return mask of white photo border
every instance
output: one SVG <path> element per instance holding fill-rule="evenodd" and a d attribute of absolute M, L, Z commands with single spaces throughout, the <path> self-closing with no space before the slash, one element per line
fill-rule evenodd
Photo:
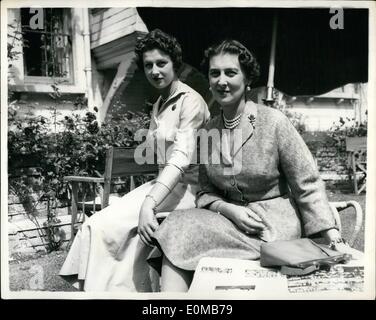
<path fill-rule="evenodd" d="M 37 1 L 31 0 L 3 0 L 1 4 L 1 86 L 2 90 L 1 99 L 1 210 L 1 265 L 1 294 L 3 299 L 152 299 L 229 299 L 229 295 L 213 294 L 178 294 L 156 293 L 68 292 L 47 292 L 35 291 L 15 292 L 9 290 L 7 211 L 8 192 L 7 169 L 7 58 L 6 50 L 7 34 L 7 9 L 21 7 L 76 7 L 81 8 L 110 7 L 141 7 L 146 6 L 169 7 L 249 7 L 322 8 L 340 7 L 347 8 L 369 8 L 369 55 L 368 68 L 369 72 L 368 93 L 368 169 L 365 228 L 365 283 L 364 292 L 355 294 L 319 293 L 310 295 L 308 299 L 322 299 L 335 300 L 339 299 L 360 300 L 375 299 L 375 198 L 376 190 L 375 186 L 376 176 L 375 164 L 376 134 L 375 124 L 376 116 L 376 92 L 375 79 L 376 62 L 375 33 L 376 5 L 373 1 L 289 1 L 277 0 L 273 1 L 239 0 L 234 1 L 218 0 L 214 1 L 206 0 L 110 0 L 104 4 L 101 0 L 82 0 L 78 1 L 68 0 L 41 0 Z M 307 299 L 307 296 L 295 295 L 277 297 L 256 297 L 256 299 L 277 299 L 292 300 Z M 243 294 L 233 294 L 230 299 L 243 299 L 248 300 L 252 298 Z"/>

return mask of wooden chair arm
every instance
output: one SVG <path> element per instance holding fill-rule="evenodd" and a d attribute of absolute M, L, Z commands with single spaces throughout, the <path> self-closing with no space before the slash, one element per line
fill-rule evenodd
<path fill-rule="evenodd" d="M 363 222 L 363 213 L 362 209 L 360 205 L 357 201 L 351 200 L 352 201 L 330 202 L 330 205 L 333 212 L 336 223 L 339 227 L 341 232 L 341 223 L 340 219 L 339 212 L 347 208 L 351 207 L 355 210 L 356 219 L 353 232 L 352 233 L 350 239 L 346 239 L 351 247 L 354 243 L 362 226 Z"/>
<path fill-rule="evenodd" d="M 104 183 L 104 178 L 99 177 L 95 177 L 77 176 L 65 176 L 64 179 L 64 181 L 71 182 L 78 182 L 95 183 Z"/>

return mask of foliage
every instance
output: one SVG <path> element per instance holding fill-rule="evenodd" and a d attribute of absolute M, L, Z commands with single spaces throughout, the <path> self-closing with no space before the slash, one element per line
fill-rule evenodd
<path fill-rule="evenodd" d="M 49 245 L 56 249 L 61 240 L 55 226 L 59 221 L 56 216 L 57 199 L 62 200 L 67 199 L 67 184 L 63 181 L 63 177 L 69 175 L 98 176 L 104 171 L 105 158 L 106 150 L 111 146 L 119 146 L 132 147 L 139 143 L 133 140 L 133 132 L 128 129 L 131 123 L 137 123 L 138 127 L 146 127 L 149 120 L 148 116 L 127 112 L 122 119 L 115 124 L 106 123 L 99 127 L 96 113 L 87 111 L 84 115 L 77 111 L 68 116 L 58 118 L 59 113 L 55 107 L 51 112 L 51 117 L 33 116 L 25 119 L 19 116 L 15 106 L 10 106 L 8 114 L 9 125 L 8 140 L 8 152 L 9 174 L 15 176 L 19 175 L 19 168 L 27 166 L 32 159 L 32 166 L 36 166 L 32 175 L 38 175 L 37 184 L 31 186 L 26 175 L 22 175 L 20 179 L 11 180 L 10 190 L 17 194 L 20 198 L 26 200 L 30 194 L 37 191 L 41 196 L 38 201 L 48 201 L 48 213 L 46 225 L 50 239 Z"/>
<path fill-rule="evenodd" d="M 18 102 L 10 87 L 8 87 L 8 174 L 13 178 L 9 180 L 9 186 L 10 194 L 16 194 L 23 204 L 28 216 L 39 227 L 36 217 L 38 215 L 37 204 L 43 202 L 47 202 L 47 220 L 44 224 L 48 240 L 48 250 L 55 250 L 60 247 L 64 236 L 61 230 L 57 226 L 60 222 L 56 213 L 59 200 L 67 200 L 68 187 L 62 177 L 70 175 L 98 176 L 104 171 L 105 153 L 110 146 L 120 146 L 131 147 L 137 144 L 132 137 L 136 129 L 148 127 L 149 117 L 145 114 L 127 112 L 121 115 L 115 120 L 100 126 L 97 120 L 96 108 L 94 112 L 86 111 L 86 100 L 80 95 L 74 103 L 76 110 L 69 115 L 63 116 L 58 112 L 62 97 L 59 87 L 64 80 L 55 80 L 52 86 L 53 92 L 49 94 L 53 101 L 49 109 L 51 113 L 49 117 L 35 115 L 30 113 L 25 116 L 19 110 Z M 8 34 L 8 68 L 12 66 L 13 61 L 18 58 L 19 53 L 14 48 L 27 46 L 22 37 L 22 32 L 14 31 Z M 8 25 L 8 30 L 18 29 L 12 25 Z M 33 197 L 35 194 L 39 195 L 36 201 Z M 32 168 L 32 177 L 29 176 Z M 29 168 L 29 173 L 24 169 Z"/>
<path fill-rule="evenodd" d="M 128 129 L 130 122 L 137 122 L 139 127 L 147 126 L 148 116 L 127 112 L 124 116 L 123 120 L 114 125 L 107 123 L 99 127 L 95 112 L 87 112 L 82 116 L 80 112 L 74 112 L 58 121 L 57 117 L 58 113 L 55 108 L 49 118 L 41 116 L 24 119 L 18 116 L 14 107 L 10 107 L 8 115 L 9 122 L 8 143 L 9 174 L 15 173 L 16 167 L 22 167 L 22 162 L 33 157 L 38 164 L 36 171 L 42 178 L 41 183 L 45 191 L 55 190 L 57 198 L 61 198 L 66 193 L 66 188 L 62 178 L 67 175 L 99 176 L 104 169 L 105 153 L 110 146 L 119 146 L 132 147 L 139 143 L 133 140 L 133 132 Z"/>
<path fill-rule="evenodd" d="M 303 114 L 291 110 L 292 106 L 286 103 L 285 99 L 283 99 L 283 94 L 275 90 L 274 94 L 275 96 L 275 100 L 272 106 L 272 107 L 277 109 L 279 110 L 286 115 L 286 116 L 291 122 L 296 129 L 301 135 L 306 132 L 306 126 L 304 122 L 304 119 Z"/>
<path fill-rule="evenodd" d="M 362 137 L 367 136 L 367 131 L 368 129 L 367 124 L 367 120 L 361 123 L 357 121 L 353 118 L 351 119 L 347 117 L 346 118 L 340 117 L 339 121 L 334 123 L 333 124 L 328 133 L 335 142 L 335 144 L 340 151 L 344 151 L 346 147 L 345 145 L 346 137 Z"/>

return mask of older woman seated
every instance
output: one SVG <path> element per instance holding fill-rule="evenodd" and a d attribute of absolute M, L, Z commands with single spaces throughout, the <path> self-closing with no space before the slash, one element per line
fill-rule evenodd
<path fill-rule="evenodd" d="M 164 254 L 162 266 L 162 291 L 186 291 L 189 287 L 193 273 L 200 259 L 205 256 L 257 260 L 260 256 L 260 245 L 264 241 L 295 239 L 304 236 L 320 235 L 337 250 L 347 250 L 338 230 L 325 192 L 325 188 L 310 152 L 303 140 L 286 116 L 276 109 L 253 103 L 247 99 L 247 93 L 259 73 L 259 66 L 253 54 L 238 41 L 229 40 L 208 49 L 205 54 L 205 62 L 211 90 L 214 98 L 221 106 L 221 113 L 209 122 L 205 129 L 219 131 L 220 141 L 213 141 L 209 148 L 208 163 L 200 165 L 200 190 L 197 195 L 197 209 L 177 211 L 170 214 L 152 236 Z M 219 152 L 221 163 L 214 163 Z"/>

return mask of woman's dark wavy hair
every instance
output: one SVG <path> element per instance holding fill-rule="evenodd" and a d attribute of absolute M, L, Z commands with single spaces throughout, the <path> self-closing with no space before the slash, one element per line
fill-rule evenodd
<path fill-rule="evenodd" d="M 214 56 L 219 54 L 228 53 L 238 55 L 239 64 L 249 83 L 249 85 L 255 82 L 258 78 L 260 74 L 260 67 L 258 63 L 254 54 L 243 45 L 239 42 L 235 40 L 225 40 L 220 43 L 209 47 L 204 54 L 204 58 L 201 64 L 202 69 L 205 75 L 208 75 L 210 59 Z"/>
<path fill-rule="evenodd" d="M 135 47 L 136 59 L 138 67 L 142 70 L 144 69 L 143 62 L 143 53 L 154 49 L 158 49 L 162 51 L 170 57 L 172 61 L 174 70 L 177 71 L 181 67 L 182 63 L 182 52 L 181 47 L 177 40 L 173 36 L 169 35 L 158 29 L 154 29 L 142 38 L 138 39 Z"/>

